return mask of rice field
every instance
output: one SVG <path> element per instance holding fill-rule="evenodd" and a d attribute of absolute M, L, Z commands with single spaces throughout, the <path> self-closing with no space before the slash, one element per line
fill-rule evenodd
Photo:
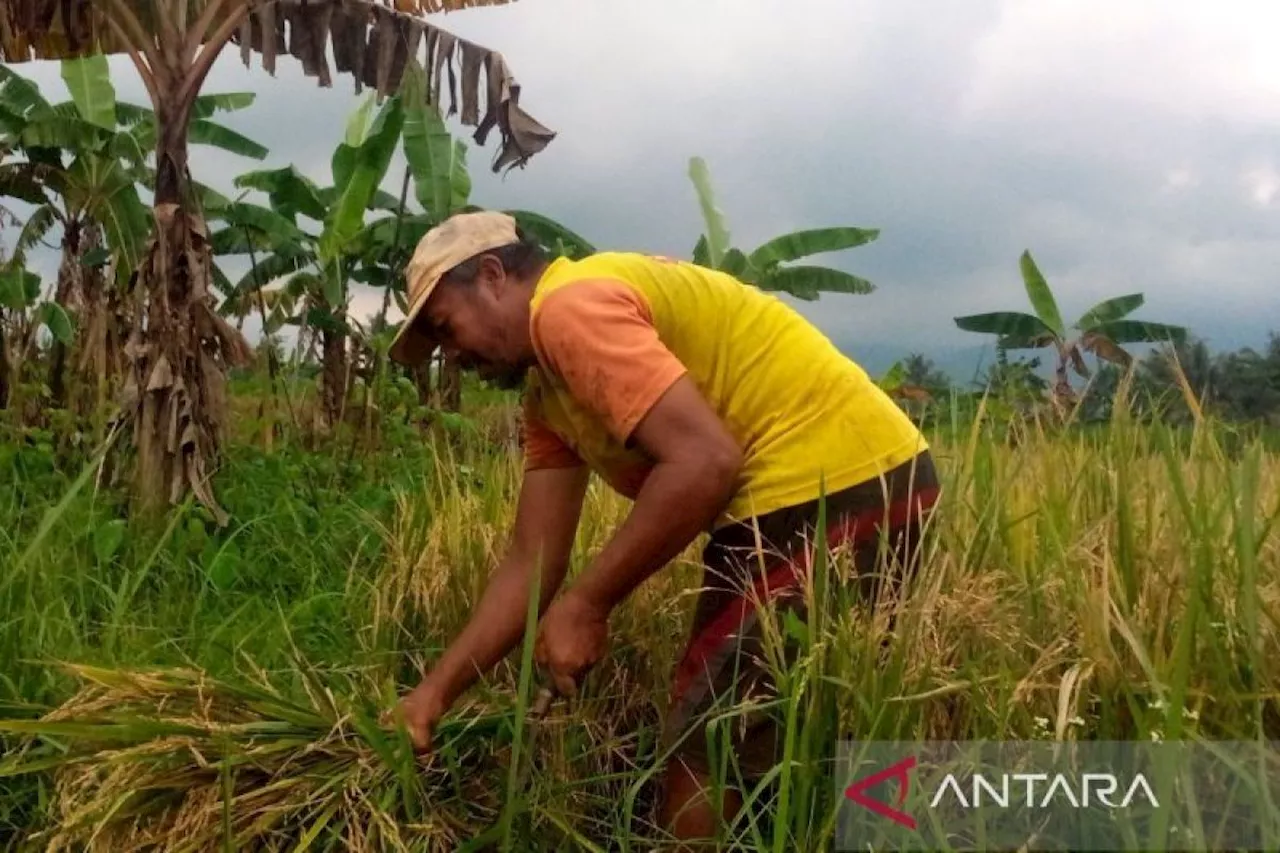
<path fill-rule="evenodd" d="M 37 447 L 7 447 L 0 507 L 0 848 L 8 850 L 671 850 L 654 820 L 655 783 L 664 758 L 656 745 L 670 671 L 682 649 L 700 574 L 696 545 L 642 587 L 613 616 L 610 657 L 591 675 L 581 697 L 533 720 L 526 713 L 534 685 L 523 648 L 454 707 L 430 755 L 418 757 L 383 714 L 466 620 L 504 543 L 519 483 L 519 452 L 492 437 L 507 412 L 497 405 L 478 414 L 483 430 L 386 445 L 373 455 L 275 445 L 242 434 L 217 484 L 233 522 L 220 531 L 204 511 L 187 505 L 151 527 L 124 520 L 118 496 L 100 483 L 98 465 L 66 472 Z M 837 795 L 825 773 L 838 739 L 1280 739 L 1280 455 L 1205 421 L 1190 431 L 1117 419 L 1100 428 L 996 427 L 978 419 L 941 418 L 927 427 L 945 485 L 919 577 L 898 602 L 891 633 L 886 610 L 871 620 L 825 583 L 847 566 L 838 550 L 819 563 L 812 591 L 819 610 L 800 659 L 779 674 L 778 704 L 789 714 L 789 761 L 749 794 L 743 814 L 724 833 L 719 850 L 830 850 Z M 580 570 L 626 513 L 626 503 L 593 482 L 571 571 Z"/>

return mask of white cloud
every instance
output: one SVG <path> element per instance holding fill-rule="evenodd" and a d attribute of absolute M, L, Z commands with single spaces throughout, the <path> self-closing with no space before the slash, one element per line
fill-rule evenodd
<path fill-rule="evenodd" d="M 1270 207 L 1280 189 L 1280 174 L 1272 164 L 1268 162 L 1251 168 L 1244 174 L 1243 178 L 1250 199 L 1259 206 Z"/>
<path fill-rule="evenodd" d="M 1193 188 L 1199 185 L 1201 179 L 1192 169 L 1184 167 L 1170 169 L 1166 176 L 1164 186 L 1167 191 L 1175 192 Z"/>
<path fill-rule="evenodd" d="M 992 113 L 1024 111 L 1070 125 L 1078 108 L 1154 107 L 1167 114 L 1189 119 L 1280 124 L 1280 58 L 1274 49 L 1274 34 L 1280 26 L 1280 6 L 1269 0 L 1226 0 L 1216 3 L 1181 0 L 1006 0 L 998 25 L 974 45 L 977 67 L 961 106 L 965 117 L 973 120 Z"/>

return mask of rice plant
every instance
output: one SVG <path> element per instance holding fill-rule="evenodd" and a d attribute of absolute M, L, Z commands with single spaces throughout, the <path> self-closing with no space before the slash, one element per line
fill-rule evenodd
<path fill-rule="evenodd" d="M 298 487 L 312 475 L 249 459 L 234 463 L 260 473 L 227 494 L 249 511 L 239 529 L 196 536 L 181 512 L 166 530 L 133 530 L 108 560 L 97 559 L 85 528 L 100 524 L 105 501 L 83 482 L 39 509 L 13 510 L 0 545 L 12 570 L 1 584 L 0 663 L 0 826 L 15 849 L 283 850 L 666 849 L 653 807 L 663 756 L 656 744 L 671 668 L 680 654 L 700 575 L 696 544 L 625 603 L 612 618 L 611 654 L 589 678 L 579 698 L 556 705 L 544 720 L 525 716 L 535 677 L 519 649 L 453 709 L 431 753 L 415 756 L 386 713 L 465 620 L 504 541 L 519 480 L 518 456 L 475 439 L 430 447 L 424 461 L 366 488 L 357 480 L 332 489 Z M 761 785 L 746 785 L 746 808 L 722 834 L 720 850 L 829 850 L 839 800 L 827 774 L 838 739 L 1276 739 L 1280 731 L 1280 614 L 1280 458 L 1257 440 L 1235 438 L 1206 421 L 1187 431 L 1114 419 L 1105 429 L 1073 430 L 1029 421 L 1010 431 L 980 418 L 963 429 L 932 429 L 945 492 L 929 531 L 922 568 L 900 598 L 872 617 L 840 594 L 849 556 L 837 549 L 817 560 L 809 594 L 820 606 L 797 659 L 777 669 L 778 695 L 768 703 L 788 721 L 786 758 Z M 627 504 L 596 484 L 589 495 L 571 573 L 580 571 L 625 513 Z M 228 579 L 210 572 L 234 547 L 239 557 Z M 734 761 L 725 755 L 717 784 L 739 785 Z M 720 727 L 759 707 L 720 708 Z"/>

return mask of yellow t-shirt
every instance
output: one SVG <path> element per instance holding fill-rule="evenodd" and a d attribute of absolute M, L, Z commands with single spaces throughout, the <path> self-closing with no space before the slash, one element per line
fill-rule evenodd
<path fill-rule="evenodd" d="M 634 499 L 652 466 L 652 459 L 627 439 L 647 411 L 679 377 L 688 374 L 740 444 L 745 458 L 737 492 L 715 526 L 812 500 L 819 495 L 821 476 L 827 494 L 877 477 L 928 448 L 914 424 L 857 364 L 841 353 L 819 330 L 781 300 L 727 274 L 685 262 L 635 253 L 605 252 L 577 261 L 555 259 L 537 282 L 531 305 L 531 333 L 539 364 L 531 373 L 525 401 L 525 469 L 588 464 L 623 495 Z"/>

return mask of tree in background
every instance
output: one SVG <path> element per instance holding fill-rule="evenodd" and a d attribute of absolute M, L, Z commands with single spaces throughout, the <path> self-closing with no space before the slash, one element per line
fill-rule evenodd
<path fill-rule="evenodd" d="M 1188 425 L 1205 412 L 1235 423 L 1254 422 L 1280 428 L 1280 335 L 1272 331 L 1267 346 L 1260 352 L 1249 347 L 1213 355 L 1204 340 L 1197 337 L 1150 352 L 1140 363 L 1133 406 L 1136 412 L 1171 423 Z"/>
<path fill-rule="evenodd" d="M 748 253 L 732 246 L 731 237 L 723 214 L 716 205 L 708 168 L 702 157 L 690 159 L 689 174 L 695 188 L 706 227 L 706 233 L 700 236 L 693 252 L 694 263 L 729 273 L 763 290 L 784 292 L 809 302 L 818 299 L 821 292 L 868 294 L 876 289 L 871 282 L 840 270 L 822 266 L 795 264 L 783 266 L 813 255 L 849 249 L 869 243 L 878 237 L 879 230 L 853 227 L 835 227 L 804 230 L 783 235 L 770 240 Z"/>
<path fill-rule="evenodd" d="M 66 312 L 76 340 L 54 339 L 48 384 L 51 406 L 62 407 L 67 401 L 67 365 L 72 359 L 75 375 L 84 379 L 73 406 L 81 414 L 101 412 L 117 387 L 123 356 L 127 287 L 139 262 L 148 232 L 148 216 L 137 189 L 154 187 L 155 171 L 147 161 L 157 132 L 153 111 L 117 100 L 105 56 L 97 55 L 61 62 L 62 75 L 73 100 L 51 105 L 33 84 L 8 69 L 0 69 L 0 142 L 11 154 L 0 168 L 0 193 L 37 206 L 19 235 L 12 262 L 25 265 L 26 254 L 56 228 L 61 232 L 61 259 L 52 301 Z M 253 94 L 238 93 L 197 97 L 193 110 L 189 140 L 260 160 L 268 152 L 264 147 L 207 118 L 217 110 L 239 110 L 253 103 Z M 206 198 L 217 195 L 207 188 L 196 186 Z"/>
<path fill-rule="evenodd" d="M 1027 294 L 1035 313 L 1005 311 L 955 317 L 955 324 L 963 330 L 997 335 L 997 351 L 1053 347 L 1057 355 L 1053 400 L 1060 405 L 1072 402 L 1075 398 L 1068 371 L 1068 365 L 1081 377 L 1088 378 L 1091 372 L 1085 362 L 1083 351 L 1090 352 L 1102 360 L 1128 368 L 1133 358 L 1121 344 L 1182 340 L 1186 335 L 1185 328 L 1164 324 L 1131 320 L 1125 318 L 1144 303 L 1143 294 L 1131 294 L 1104 300 L 1088 310 L 1069 328 L 1065 325 L 1053 293 L 1028 251 L 1024 251 L 1019 263 Z"/>
<path fill-rule="evenodd" d="M 402 312 L 406 309 L 403 271 L 417 244 L 429 228 L 457 212 L 470 209 L 472 180 L 467 165 L 467 145 L 451 135 L 440 112 L 426 100 L 427 73 L 415 60 L 407 62 L 400 89 L 371 121 L 373 101 L 365 101 L 349 120 L 346 139 L 332 155 L 333 185 L 321 188 L 291 168 L 241 174 L 235 182 L 238 187 L 267 193 L 270 208 L 240 203 L 215 212 L 227 225 L 211 238 L 218 254 L 244 254 L 256 248 L 264 254 L 253 259 L 252 268 L 238 283 L 226 285 L 232 295 L 224 307 L 240 314 L 258 302 L 267 334 L 285 325 L 298 325 L 300 351 L 308 332 L 316 329 L 322 342 L 324 410 L 330 427 L 339 421 L 356 379 L 364 382 L 367 399 L 385 372 L 387 350 L 397 328 L 386 321 L 393 299 Z M 551 253 L 580 256 L 594 249 L 581 237 L 548 217 L 526 211 L 510 211 L 521 225 Z M 347 311 L 352 281 L 382 290 L 382 308 L 367 327 Z M 439 402 L 447 411 L 460 408 L 461 381 L 457 366 L 447 359 L 439 372 Z M 399 199 L 379 190 L 397 146 L 401 147 L 408 165 Z M 431 366 L 428 362 L 413 371 L 425 405 L 431 402 Z M 322 225 L 320 230 L 305 230 L 304 217 Z M 289 277 L 278 290 L 265 288 L 285 276 Z M 366 223 L 365 209 L 377 210 L 378 216 Z"/>
<path fill-rule="evenodd" d="M 153 231 L 136 272 L 135 287 L 146 307 L 125 348 L 130 369 L 123 409 L 130 415 L 136 457 L 135 495 L 143 509 L 157 509 L 191 491 L 225 524 L 226 519 L 207 483 L 223 439 L 226 371 L 252 359 L 246 340 L 212 308 L 212 259 L 207 227 L 192 186 L 188 163 L 189 126 L 195 102 L 209 70 L 225 46 L 237 40 L 246 66 L 253 51 L 262 55 L 264 69 L 273 74 L 277 55 L 287 51 L 301 60 L 304 74 L 331 86 L 328 47 L 332 45 L 336 68 L 386 96 L 396 91 L 405 61 L 425 46 L 428 67 L 435 68 L 435 104 L 446 65 L 453 113 L 457 104 L 455 54 L 462 53 L 462 122 L 477 126 L 477 143 L 497 126 L 504 141 L 493 170 L 525 162 L 554 136 L 518 107 L 518 91 L 500 55 L 424 23 L 423 5 L 386 2 L 355 5 L 323 0 L 303 4 L 261 0 L 64 0 L 8 0 L 0 11 L 0 61 L 16 63 L 37 59 L 71 59 L 96 54 L 128 54 L 147 89 L 156 117 Z M 485 5 L 492 0 L 445 0 L 430 9 Z M 482 90 L 489 99 L 483 118 L 478 107 Z M 490 85 L 479 86 L 482 71 Z"/>

